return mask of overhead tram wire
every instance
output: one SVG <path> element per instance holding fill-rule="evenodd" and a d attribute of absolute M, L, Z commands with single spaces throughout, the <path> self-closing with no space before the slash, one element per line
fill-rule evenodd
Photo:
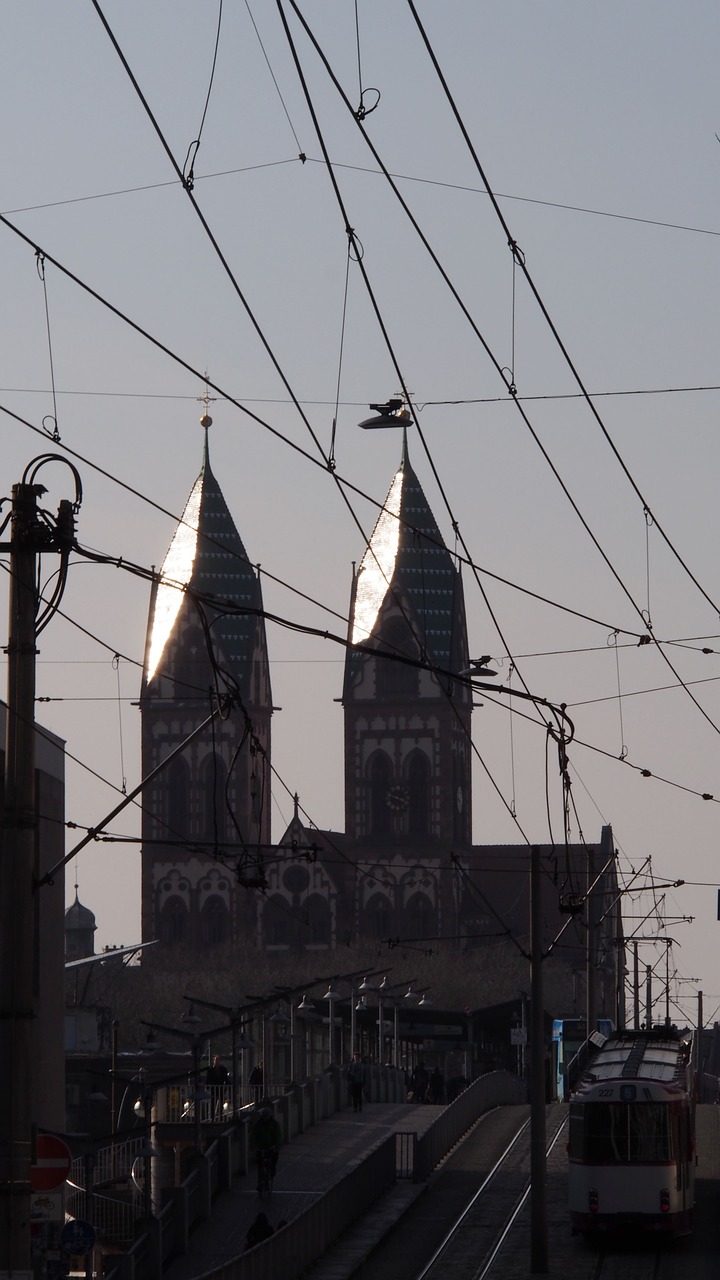
<path fill-rule="evenodd" d="M 323 462 L 308 453 L 265 420 L 252 412 L 245 405 L 191 365 L 83 281 L 56 259 L 42 249 L 4 216 L 0 214 L 0 222 L 30 246 L 36 253 L 40 253 L 69 279 L 183 368 L 199 379 L 203 379 L 220 397 L 233 405 L 313 464 L 325 468 Z M 104 476 L 179 523 L 180 518 L 87 458 L 58 440 L 57 444 L 72 456 L 90 466 Z M 511 583 L 488 570 L 480 569 L 484 574 L 508 585 L 513 586 L 531 596 L 593 622 L 598 621 L 566 606 L 557 605 L 543 597 Z M 382 510 L 384 506 L 346 478 L 337 476 L 341 484 Z M 47 433 L 5 406 L 0 405 L 0 410 L 44 438 Z M 623 633 L 640 636 L 641 634 L 603 622 L 599 624 Z M 459 557 L 477 576 L 478 568 L 468 554 L 467 558 Z M 416 425 L 430 462 L 434 469 L 427 445 L 416 419 Z M 274 579 L 292 591 L 303 594 L 280 579 Z"/>
<path fill-rule="evenodd" d="M 592 217 L 605 218 L 711 237 L 720 237 L 720 230 L 644 217 L 505 192 L 494 192 L 498 199 L 534 205 L 587 215 Z M 175 179 L 156 182 L 43 202 L 39 204 L 2 209 L 3 214 L 13 215 L 147 192 L 177 186 Z M 301 153 L 292 157 L 195 175 L 195 183 L 301 162 L 323 166 L 325 162 L 322 158 Z M 487 197 L 488 193 L 485 188 L 412 174 L 390 171 L 390 177 L 399 181 Z M 335 168 L 382 177 L 382 170 L 335 160 Z M 296 144 L 300 146 L 293 128 Z M 694 391 L 706 388 L 689 388 Z"/>
<path fill-rule="evenodd" d="M 497 582 L 549 606 L 609 631 L 632 637 L 636 642 L 640 642 L 645 632 L 638 632 L 603 619 L 599 619 L 553 600 L 507 579 L 482 566 L 465 556 L 457 554 L 457 560 L 474 574 L 480 573 Z M 87 456 L 72 448 L 60 440 L 56 444 L 71 456 L 162 514 L 167 516 L 177 524 L 183 524 L 182 518 L 93 461 Z M 336 617 L 347 620 L 335 610 L 303 592 L 298 588 L 268 571 L 263 566 L 261 575 Z M 31 431 L 45 438 L 47 432 L 1 403 L 0 411 Z M 351 483 L 346 477 L 338 476 L 342 484 L 382 512 L 385 508 L 382 503 Z M 266 427 L 284 442 L 295 448 L 293 443 L 261 419 L 250 414 L 259 425 Z M 242 559 L 236 551 L 231 551 L 207 534 L 208 539 L 236 558 Z M 220 394 L 236 407 L 245 412 L 244 405 L 220 391 Z M 166 348 L 162 348 L 169 356 L 188 368 L 184 361 Z M 316 458 L 300 450 L 305 458 L 314 465 L 321 465 Z M 135 328 L 134 322 L 118 312 L 119 317 Z M 207 384 L 215 390 L 219 390 L 216 384 L 209 380 Z M 157 341 L 149 335 L 143 334 L 153 343 Z M 101 302 L 114 310 L 111 305 L 100 298 Z M 405 526 L 412 531 L 412 526 L 405 520 Z M 84 289 L 82 282 L 76 281 Z"/>
<path fill-rule="evenodd" d="M 247 411 L 245 409 L 245 407 L 241 406 L 239 407 L 243 408 L 243 411 Z M 271 427 L 270 430 L 273 430 Z M 290 443 L 292 442 L 288 442 L 286 443 Z M 305 451 L 301 451 L 299 452 L 303 452 Z M 266 425 L 265 423 L 264 425 Z"/>
<path fill-rule="evenodd" d="M 246 8 L 264 58 L 288 123 L 299 151 L 298 158 L 304 164 L 307 159 L 300 142 L 268 56 L 248 0 L 245 0 Z"/>
<path fill-rule="evenodd" d="M 184 190 L 202 227 L 214 250 L 265 351 L 289 396 L 313 442 L 325 468 L 334 480 L 339 494 L 355 526 L 368 547 L 369 540 L 349 500 L 344 484 L 337 475 L 286 375 L 238 282 L 187 182 L 183 182 Z M 90 0 L 93 6 L 169 160 L 178 177 L 183 176 L 171 149 L 101 8 L 98 0 Z M 206 378 L 208 386 L 215 386 Z"/>
<path fill-rule="evenodd" d="M 276 0 L 286 34 L 326 163 L 336 197 L 348 234 L 353 235 L 349 220 L 300 63 L 283 8 L 282 0 Z M 592 532 L 549 457 L 522 408 L 517 406 L 528 427 L 586 531 L 645 626 L 646 620 L 642 610 L 637 604 Z M 504 372 L 475 324 L 400 194 L 391 182 L 394 191 L 423 242 L 506 385 Z M 359 265 L 386 344 L 401 384 L 406 401 L 410 404 L 410 398 L 363 263 Z M 348 110 L 353 113 L 348 100 L 294 0 L 289 0 Z M 412 413 L 420 437 L 457 535 L 471 561 L 469 551 L 452 512 L 416 415 Z M 503 641 L 508 656 L 512 657 L 500 626 L 476 572 L 475 578 L 491 617 Z M 718 733 L 720 730 L 689 691 L 685 689 L 692 702 Z M 362 135 L 378 163 L 384 168 L 378 154 L 362 129 Z M 663 652 L 663 656 L 681 686 L 685 688 L 679 674 Z M 518 672 L 527 694 L 529 690 L 522 674 Z"/>
<path fill-rule="evenodd" d="M 126 795 L 124 791 L 70 752 L 67 752 L 68 758 L 120 795 Z M 89 637 L 114 654 L 119 652 L 115 647 L 107 644 L 67 615 L 59 609 L 60 616 L 81 630 Z M 125 571 L 150 580 L 155 572 L 151 569 L 145 569 L 130 562 L 121 560 L 120 565 Z M 352 867 L 355 872 L 361 871 L 360 865 L 341 850 L 332 840 L 331 835 L 326 834 L 324 838 L 332 847 L 344 863 Z M 471 741 L 471 748 L 477 756 L 499 797 L 507 807 L 507 803 L 474 742 Z M 269 761 L 270 771 L 290 797 L 295 794 L 274 765 Z M 281 619 L 265 614 L 264 616 L 289 627 L 303 631 L 315 630 L 291 623 L 288 619 Z M 188 588 L 185 593 L 191 597 L 196 594 L 198 601 L 204 600 L 216 608 L 218 603 L 216 597 L 204 597 Z M 334 636 L 326 632 L 317 632 L 322 636 L 333 640 L 344 647 L 349 647 L 346 637 Z M 320 830 L 305 809 L 300 805 L 301 811 L 315 829 Z M 143 812 L 142 803 L 135 797 L 131 797 L 131 803 Z M 129 662 L 139 667 L 144 665 L 137 660 L 121 655 Z M 108 557 L 106 563 L 117 566 L 118 562 L 116 557 Z M 171 833 L 174 830 L 170 824 L 163 823 Z M 97 562 L 97 553 L 92 553 L 91 559 Z M 75 546 L 76 553 L 82 554 L 82 548 Z M 206 695 L 207 691 L 198 689 L 198 694 Z M 250 839 L 244 842 L 246 846 L 253 843 Z M 249 612 L 241 609 L 235 612 Z M 387 655 L 390 659 L 394 655 Z M 517 822 L 519 830 L 522 830 Z M 525 840 L 529 843 L 526 835 Z"/>
<path fill-rule="evenodd" d="M 54 390 L 57 397 L 63 396 L 181 401 L 195 402 L 198 398 L 194 394 L 88 390 L 84 389 L 58 389 Z M 601 398 L 685 394 L 720 391 L 720 385 L 711 384 L 647 388 L 631 388 L 588 392 L 593 399 Z M 449 398 L 438 400 L 415 401 L 414 406 L 418 413 L 429 407 L 458 406 L 485 404 L 509 404 L 507 395 L 499 396 Z M 517 400 L 528 402 L 546 402 L 570 400 L 585 400 L 580 391 L 564 393 L 517 394 Z M 242 399 L 244 404 L 278 404 L 285 405 L 292 402 L 287 397 L 255 397 L 247 396 Z M 0 393 L 39 395 L 47 393 L 48 388 L 24 387 L 0 387 Z M 300 404 L 324 407 L 334 406 L 335 400 L 302 397 Z M 365 408 L 367 402 L 341 399 L 338 403 L 344 407 Z"/>
<path fill-rule="evenodd" d="M 465 552 L 469 565 L 473 563 L 469 550 L 455 518 L 436 467 L 415 414 L 412 410 L 411 400 L 400 365 L 367 272 L 363 258 L 360 253 L 357 258 L 359 269 L 384 342 L 394 368 L 406 402 L 410 407 L 415 425 L 452 524 L 453 529 Z M 281 0 L 276 1 L 288 43 L 321 149 L 325 158 L 328 173 L 348 238 L 355 244 L 357 243 L 333 167 L 320 124 Z M 290 0 L 290 4 L 310 38 L 347 108 L 360 125 L 348 99 L 309 29 L 294 0 Z M 510 657 L 510 650 L 504 638 L 501 626 L 493 611 L 478 575 L 474 572 L 475 579 L 489 613 L 505 647 L 506 652 Z M 476 328 L 481 341 L 490 355 L 489 348 Z M 379 163 L 379 157 L 370 143 L 368 144 Z M 529 693 L 527 686 L 519 672 L 524 688 Z M 363 138 L 367 139 L 365 132 L 361 129 Z M 539 719 L 544 719 L 538 709 Z"/>
<path fill-rule="evenodd" d="M 620 647 L 636 648 L 646 632 L 637 632 L 602 619 L 597 618 L 535 592 L 494 572 L 486 567 L 475 564 L 464 556 L 457 555 L 458 562 L 475 571 L 532 599 L 612 632 L 632 637 L 633 642 Z M 125 482 L 87 457 L 58 440 L 57 445 L 79 461 L 95 470 L 106 478 L 162 514 L 168 516 L 177 524 L 183 524 L 182 517 L 164 507 L 146 494 Z M 263 567 L 262 572 L 263 576 L 322 609 L 333 614 L 343 621 L 348 619 L 319 600 L 304 593 L 286 581 L 275 576 Z M 515 656 L 523 659 L 599 652 L 605 649 L 606 645 L 557 650 L 532 652 Z M 656 639 L 656 643 L 689 649 L 702 640 L 720 640 L 719 633 L 701 636 L 660 640 Z M 47 434 L 45 430 L 17 414 L 6 406 L 0 405 L 0 410 L 31 431 L 43 437 Z M 356 493 L 383 511 L 382 504 L 360 489 L 354 489 Z M 214 542 L 225 551 L 249 565 L 250 561 L 239 556 L 237 552 L 224 547 L 208 535 L 210 541 Z M 121 395 L 133 393 L 94 393 L 61 392 L 58 394 L 98 394 Z M 717 652 L 705 647 L 696 651 L 708 654 Z M 174 396 L 174 399 L 196 399 L 196 397 Z M 692 681 L 687 683 L 702 683 L 705 681 Z M 127 655 L 121 655 L 128 662 Z M 663 686 L 662 688 L 669 688 L 674 686 Z M 343 478 L 343 483 L 350 483 Z M 581 702 L 572 705 L 583 705 Z"/>
<path fill-rule="evenodd" d="M 105 472 L 104 469 L 91 462 L 87 460 L 82 460 L 87 462 L 87 464 L 95 468 L 94 469 L 109 477 L 109 479 L 113 480 L 127 489 L 131 492 L 147 502 L 156 507 L 165 513 L 168 513 L 171 517 L 173 513 L 165 512 L 165 508 L 158 507 L 160 504 L 152 503 L 152 499 L 146 497 L 136 490 L 131 488 L 131 486 L 125 484 L 121 481 L 117 480 L 117 477 L 109 476 L 108 472 Z M 498 790 L 498 794 L 502 797 L 503 805 L 504 803 L 511 814 L 512 811 L 512 806 L 508 804 L 502 796 L 502 793 L 497 787 L 497 783 L 493 780 L 492 775 L 487 767 L 487 766 L 474 743 L 475 742 L 471 742 L 471 748 L 473 748 L 474 754 L 477 754 L 480 761 L 488 774 L 489 780 L 491 780 L 493 786 Z M 20 422 L 30 430 L 35 431 L 36 434 L 45 435 L 44 431 L 32 424 L 23 419 L 20 419 L 20 417 L 11 411 L 5 409 L 5 412 L 8 412 L 10 416 L 14 417 L 14 419 Z M 602 751 L 602 749 L 596 747 L 591 744 L 587 744 L 587 742 L 580 742 L 579 744 L 584 746 L 590 750 L 598 751 L 602 754 L 608 755 L 610 759 L 616 759 L 616 756 L 612 755 L 609 751 Z M 118 562 L 118 559 L 113 558 L 108 558 L 108 562 L 114 564 L 118 567 L 127 567 L 125 563 L 124 565 L 121 558 Z M 75 457 L 82 459 L 82 455 L 71 449 L 66 445 L 60 444 L 60 447 L 66 449 L 71 454 Z M 657 781 L 665 782 L 668 786 L 679 786 L 678 784 L 670 780 L 665 780 L 665 778 L 657 778 Z M 699 791 L 691 792 L 691 794 L 695 794 L 704 798 L 702 799 L 711 799 L 711 798 Z M 647 771 L 647 769 L 640 769 L 644 776 L 651 776 L 650 771 Z M 108 648 L 109 652 L 115 652 L 115 646 L 109 645 L 105 647 Z M 638 765 L 633 765 L 628 762 L 623 763 L 628 763 L 630 768 L 639 769 Z M 288 589 L 295 591 L 297 589 L 288 587 Z M 73 623 L 73 625 L 79 626 L 79 623 Z M 173 516 L 175 521 L 179 517 Z M 602 626 L 606 626 L 606 623 L 601 623 Z M 684 788 L 683 786 L 683 790 L 689 790 L 689 788 Z M 525 840 L 527 840 L 528 836 L 524 836 Z M 324 632 L 320 632 L 318 633 L 324 635 Z M 382 507 L 382 504 L 378 504 L 378 506 Z M 122 656 L 127 658 L 127 654 Z M 558 606 L 562 609 L 561 605 Z M 310 461 L 316 461 L 310 459 Z M 132 660 L 131 658 L 126 660 Z M 273 576 L 271 575 L 265 575 L 268 576 Z M 169 354 L 172 355 L 172 353 Z"/>
<path fill-rule="evenodd" d="M 259 614 L 265 620 L 302 633 L 333 641 L 347 650 L 354 646 L 346 637 L 337 636 L 328 631 L 297 623 L 289 619 L 282 618 L 265 610 L 255 610 L 242 606 L 236 606 L 233 601 L 198 592 L 187 585 L 184 589 L 186 595 L 223 613 Z M 456 679 L 451 673 L 438 668 L 433 664 L 410 658 L 403 654 L 385 650 L 374 650 L 365 645 L 365 652 L 381 654 L 385 660 L 395 661 L 428 670 L 437 676 Z M 488 766 L 471 735 L 468 744 L 479 761 L 498 796 L 528 845 L 529 837 L 525 834 L 512 806 L 503 795 Z M 127 561 L 121 561 L 119 567 L 142 578 L 152 580 L 154 571 Z M 100 557 L 95 553 L 86 552 L 83 548 L 76 546 L 75 553 L 88 555 L 94 562 L 105 562 L 112 565 L 118 563 L 114 557 Z M 536 699 L 526 695 L 536 706 L 545 702 L 542 698 Z"/>
<path fill-rule="evenodd" d="M 325 465 L 335 482 L 339 493 L 353 522 L 374 559 L 379 570 L 383 572 L 369 538 L 351 504 L 343 482 L 336 474 L 333 456 L 325 454 L 311 425 L 284 372 L 254 314 L 193 195 L 191 186 L 184 182 L 184 188 L 195 212 L 274 367 L 289 394 Z M 181 176 L 173 154 L 105 17 L 97 0 L 92 0 L 93 5 L 167 155 L 177 174 Z M 356 259 L 362 267 L 362 257 L 356 237 L 346 221 L 346 232 L 349 240 L 356 252 Z M 399 608 L 406 618 L 412 632 L 412 624 L 400 601 Z M 459 713 L 453 708 L 455 715 L 459 718 Z"/>
<path fill-rule="evenodd" d="M 372 142 L 358 122 L 362 137 L 382 170 L 392 190 L 441 275 L 477 337 L 491 362 L 502 379 L 507 389 L 511 391 L 505 371 L 476 324 L 415 218 L 395 184 Z M 596 536 L 590 527 L 536 432 L 530 420 L 514 395 L 513 401 L 531 436 L 539 449 L 588 536 L 628 600 L 652 636 L 652 630 L 648 627 L 644 612 L 637 603 Z M 283 0 L 276 0 L 291 49 L 313 118 L 331 179 L 347 228 L 349 224 L 330 159 L 323 142 L 322 133 L 319 128 L 297 53 L 288 26 L 283 7 Z M 301 12 L 295 0 L 287 0 L 299 20 L 349 113 L 354 116 L 352 107 L 318 42 Z M 703 718 L 707 721 L 716 733 L 720 734 L 720 728 L 692 694 L 686 687 L 679 674 L 659 645 L 657 645 L 662 658 L 670 668 L 678 681 Z M 447 500 L 428 447 L 414 411 L 413 417 L 420 438 L 444 500 L 448 507 Z M 690 572 L 668 540 L 668 545 L 678 558 L 688 574 L 716 613 L 720 612 Z M 386 330 L 377 311 L 377 307 L 362 264 L 359 264 L 378 318 L 385 342 L 389 343 Z M 604 431 L 604 425 L 588 395 L 587 399 L 594 415 Z M 387 347 L 395 365 L 398 376 L 402 381 L 402 377 L 391 347 Z M 631 476 L 627 474 L 639 499 L 644 501 Z M 403 381 L 403 393 L 412 410 L 410 398 Z M 467 547 L 454 521 L 453 524 L 467 553 Z M 481 584 L 477 583 L 489 610 L 490 607 Z M 583 392 L 587 394 L 578 374 L 576 373 L 577 382 Z M 501 637 L 502 632 L 491 610 L 491 615 Z M 516 245 L 507 231 L 508 241 L 511 247 Z M 571 368 L 574 368 L 567 353 L 566 358 Z M 478 161 L 476 159 L 481 176 L 485 179 Z M 665 536 L 659 523 L 655 522 L 661 533 Z M 529 274 L 522 268 L 530 284 Z M 538 304 L 542 307 L 542 302 L 537 295 Z M 518 671 L 523 684 L 527 687 L 522 676 Z M 512 656 L 506 645 L 507 656 Z M 547 319 L 548 323 L 552 323 L 548 314 Z M 619 454 L 618 459 L 625 469 Z M 408 0 L 408 4 L 412 7 L 412 0 Z M 502 220 L 502 215 L 498 209 L 498 215 Z M 645 509 L 649 511 L 649 507 L 644 503 Z M 492 195 L 488 184 L 488 192 Z M 472 146 L 468 138 L 468 145 Z M 657 643 L 653 636 L 653 643 Z"/>
<path fill-rule="evenodd" d="M 647 778 L 651 777 L 665 785 L 684 791 L 701 799 L 720 803 L 713 795 L 685 785 L 658 774 L 625 758 L 621 759 L 613 753 L 575 736 L 572 740 L 579 746 L 624 765 Z M 327 630 L 320 630 L 263 610 L 258 612 L 265 620 L 295 631 L 329 640 L 345 649 L 352 647 L 346 636 L 335 635 Z M 201 593 L 194 592 L 192 588 L 186 588 L 186 594 L 190 597 L 197 596 L 198 600 L 216 609 L 229 613 L 246 613 L 255 611 L 235 606 L 232 601 Z M 434 666 L 401 654 L 387 653 L 383 650 L 383 655 L 389 660 L 431 671 L 440 676 L 451 675 Z M 503 796 L 476 745 L 471 738 L 471 747 L 487 774 L 489 780 L 512 816 L 511 808 Z M 126 571 L 148 580 L 152 578 L 153 570 L 122 560 L 120 566 Z M 507 709 L 507 703 L 501 702 L 491 690 L 483 690 L 483 699 L 500 708 Z M 110 653 L 118 651 L 81 627 L 86 634 L 101 643 Z M 514 714 L 533 723 L 538 722 L 515 707 Z M 294 794 L 271 765 L 272 771 L 290 795 Z M 114 566 L 117 562 L 115 557 L 107 556 L 106 563 Z M 121 655 L 127 661 L 140 666 L 137 660 Z M 529 840 L 517 821 L 518 828 L 528 844 Z M 92 553 L 92 559 L 97 562 L 97 553 Z M 81 626 L 70 619 L 66 619 L 74 625 Z M 82 553 L 82 548 L 76 548 L 76 552 Z M 67 617 L 61 610 L 61 616 Z"/>
<path fill-rule="evenodd" d="M 98 0 L 90 0 L 136 94 L 176 175 L 179 179 L 198 219 L 231 285 L 243 307 L 271 363 L 292 401 L 314 443 L 319 455 L 327 467 L 327 457 L 285 374 L 283 369 L 240 286 L 208 222 L 193 195 L 192 187 L 188 185 L 159 124 L 103 12 Z"/>
<path fill-rule="evenodd" d="M 331 459 L 325 454 L 321 445 L 303 410 L 299 401 L 293 392 L 291 385 L 284 374 L 281 365 L 275 356 L 273 350 L 260 327 L 259 322 L 252 311 L 250 306 L 241 290 L 233 273 L 219 246 L 217 239 L 211 231 L 208 223 L 200 208 L 192 194 L 192 184 L 188 184 L 187 180 L 183 176 L 175 159 L 154 115 L 150 109 L 149 101 L 147 102 L 135 77 L 122 50 L 119 45 L 104 15 L 97 0 L 92 0 L 95 10 L 101 21 L 119 58 L 123 65 L 128 77 L 140 100 L 161 143 L 178 177 L 181 181 L 194 210 L 217 255 L 220 262 L 222 262 L 223 268 L 229 279 L 249 318 L 272 363 L 274 368 L 295 405 L 296 409 L 310 434 L 317 449 L 325 469 L 331 474 L 343 501 L 355 525 L 363 538 L 365 544 L 374 555 L 373 549 L 370 546 L 369 539 L 360 523 L 360 521 L 352 507 L 345 491 L 346 487 L 354 492 L 355 486 L 347 483 L 337 476 L 331 463 Z M 0 217 L 0 221 L 2 221 L 29 243 L 28 238 L 5 219 Z M 260 421 L 258 418 L 247 410 L 231 397 L 224 397 L 230 399 L 251 416 Z M 205 384 L 216 389 L 215 385 L 205 374 Z M 276 435 L 281 436 L 282 439 L 287 439 L 272 428 L 269 428 L 269 424 L 263 424 Z M 302 449 L 296 445 L 296 448 L 310 460 L 311 456 Z M 101 302 L 100 297 L 91 289 L 87 290 Z M 118 309 L 106 303 L 110 308 L 111 311 L 117 312 Z M 178 361 L 186 367 L 190 367 L 183 361 Z M 76 279 L 71 273 L 67 273 L 71 278 Z M 167 350 L 162 344 L 158 343 L 161 348 Z M 138 332 L 144 333 L 137 325 Z M 51 262 L 50 256 L 46 255 L 49 259 Z M 147 338 L 150 335 L 145 334 Z M 318 462 L 316 459 L 312 461 Z"/>
<path fill-rule="evenodd" d="M 223 7 L 223 0 L 219 0 L 217 28 L 214 50 L 208 88 L 197 139 L 190 144 L 182 174 L 182 182 L 185 187 L 191 190 L 194 185 L 194 165 L 200 146 L 214 81 L 221 31 Z"/>
<path fill-rule="evenodd" d="M 666 785 L 686 791 L 703 799 L 715 799 L 707 793 L 689 788 L 670 779 L 652 773 L 647 769 L 626 760 L 620 762 L 647 777 L 653 776 L 658 781 Z M 153 569 L 144 569 L 140 566 L 132 566 L 130 562 L 124 561 L 122 557 L 106 556 L 97 556 L 93 553 L 93 559 L 133 572 L 140 570 L 140 575 L 151 581 Z M 59 614 L 72 625 L 76 627 L 106 649 L 110 653 L 118 652 L 117 647 L 102 640 L 60 609 Z M 308 631 L 324 638 L 334 638 L 327 632 L 314 628 L 297 627 L 288 620 L 281 620 L 275 616 L 267 615 L 270 621 L 277 621 L 282 625 L 301 630 Z M 116 480 L 118 484 L 127 489 L 135 495 L 174 519 L 178 518 L 138 491 L 120 481 Z M 612 753 L 576 737 L 577 744 L 587 749 L 605 756 L 612 760 L 617 760 L 617 756 Z M 117 479 L 78 453 L 61 444 L 60 447 L 64 448 L 75 457 L 86 463 L 111 479 Z M 475 744 L 471 743 L 472 748 L 486 771 L 493 786 L 497 790 L 497 786 Z M 41 435 L 45 434 L 41 429 L 12 413 L 6 410 L 13 417 L 33 431 Z M 121 652 L 121 658 L 141 668 L 142 663 Z M 512 813 L 512 806 L 502 797 L 502 793 L 498 789 L 498 793 L 501 797 L 509 812 Z M 484 691 L 484 696 L 487 701 L 495 702 L 490 691 Z M 526 719 L 533 720 L 517 709 L 515 713 Z M 508 704 L 496 702 L 495 705 L 504 707 Z M 348 642 L 338 637 L 338 642 L 344 644 Z M 217 600 L 213 598 L 210 602 L 216 606 Z M 348 621 L 341 615 L 336 615 L 343 621 Z M 311 600 L 312 603 L 320 603 L 307 597 L 302 597 Z M 77 760 L 77 763 L 87 768 L 81 761 Z M 288 585 L 288 589 L 295 591 L 289 584 L 281 584 Z M 8 569 L 6 565 L 2 564 L 0 567 Z M 523 837 L 527 842 L 527 837 L 523 832 Z M 602 623 L 600 625 L 605 626 L 608 624 Z M 679 687 L 685 687 L 682 683 Z M 561 608 L 564 606 L 555 606 Z"/>
<path fill-rule="evenodd" d="M 353 522 L 358 529 L 367 547 L 374 557 L 374 551 L 358 517 L 353 509 L 343 484 L 337 476 L 330 457 L 326 455 L 308 419 L 234 275 L 193 195 L 191 187 L 184 181 L 184 189 L 200 222 L 277 373 L 291 398 L 327 469 L 335 481 L 340 495 Z M 107 21 L 97 0 L 91 1 L 120 60 L 177 175 L 182 176 L 170 147 Z M 356 250 L 356 255 L 362 271 L 362 261 L 357 240 L 346 219 L 346 234 Z M 313 118 L 321 138 L 312 104 L 306 92 Z M 379 311 L 374 303 L 378 321 L 385 332 Z M 397 372 L 405 389 L 396 359 L 393 357 Z M 281 10 L 284 25 L 285 18 Z"/>
<path fill-rule="evenodd" d="M 518 248 L 485 173 L 462 117 L 440 66 L 436 55 L 415 7 L 414 0 L 406 0 L 435 71 L 469 152 L 479 174 L 514 257 L 517 261 L 534 298 L 590 411 L 644 510 L 652 514 L 653 521 L 666 545 L 697 589 L 716 614 L 720 613 L 720 609 L 704 589 L 656 518 L 610 435 L 586 388 L 578 370 L 569 353 L 529 271 L 524 254 L 518 252 Z"/>

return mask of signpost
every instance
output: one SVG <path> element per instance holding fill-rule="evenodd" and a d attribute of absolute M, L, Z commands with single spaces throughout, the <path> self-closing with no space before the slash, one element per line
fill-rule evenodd
<path fill-rule="evenodd" d="M 72 1164 L 71 1152 L 65 1143 L 59 1138 L 50 1134 L 40 1134 L 37 1139 L 36 1163 L 31 1167 L 31 1184 L 33 1192 L 53 1191 L 61 1187 L 69 1176 Z"/>
<path fill-rule="evenodd" d="M 60 1244 L 63 1251 L 72 1256 L 82 1256 L 90 1253 L 94 1247 L 97 1234 L 91 1224 L 79 1219 L 70 1219 L 62 1229 L 60 1236 Z"/>

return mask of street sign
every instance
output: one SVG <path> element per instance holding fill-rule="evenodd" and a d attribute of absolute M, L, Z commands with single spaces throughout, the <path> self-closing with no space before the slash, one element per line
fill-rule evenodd
<path fill-rule="evenodd" d="M 31 1196 L 31 1208 L 30 1212 L 31 1222 L 62 1222 L 64 1218 L 64 1197 L 62 1191 L 55 1192 L 33 1192 Z"/>
<path fill-rule="evenodd" d="M 72 1163 L 72 1156 L 66 1144 L 59 1138 L 53 1135 L 42 1134 L 37 1137 L 36 1161 L 31 1170 L 31 1186 L 33 1191 L 50 1191 L 60 1188 L 70 1174 Z"/>
<path fill-rule="evenodd" d="M 95 1247 L 96 1233 L 92 1225 L 80 1219 L 71 1219 L 64 1226 L 60 1235 L 60 1244 L 63 1251 L 71 1255 L 76 1256 L 88 1254 Z"/>

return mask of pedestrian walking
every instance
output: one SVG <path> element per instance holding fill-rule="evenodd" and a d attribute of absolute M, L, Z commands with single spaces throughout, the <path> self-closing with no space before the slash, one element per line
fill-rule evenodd
<path fill-rule="evenodd" d="M 225 1092 L 229 1079 L 229 1071 L 223 1064 L 219 1055 L 215 1055 L 206 1072 L 206 1085 L 211 1095 L 211 1114 L 214 1119 L 221 1118 L 223 1113 L 223 1106 L 225 1099 Z"/>
<path fill-rule="evenodd" d="M 355 1052 L 347 1071 L 347 1078 L 354 1112 L 362 1112 L 363 1097 L 365 1082 L 365 1067 L 358 1052 Z"/>
<path fill-rule="evenodd" d="M 253 1097 L 256 1104 L 260 1102 L 263 1096 L 264 1078 L 263 1062 L 261 1059 L 253 1068 L 249 1075 L 248 1082 L 253 1091 Z"/>

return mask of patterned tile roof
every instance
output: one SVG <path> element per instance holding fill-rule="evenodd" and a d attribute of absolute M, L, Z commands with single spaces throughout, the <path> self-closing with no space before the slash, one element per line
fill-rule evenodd
<path fill-rule="evenodd" d="M 189 587 L 198 592 L 224 599 L 256 611 L 262 609 L 262 595 L 257 572 L 250 562 L 219 485 L 210 466 L 206 434 L 202 468 L 193 488 L 163 564 L 150 626 L 146 679 L 149 685 L 157 672 L 168 645 L 175 635 L 183 604 L 189 602 L 184 589 Z M 223 615 L 221 610 L 206 609 L 208 619 L 212 621 L 211 634 L 217 639 L 218 655 L 222 664 L 228 666 L 239 683 L 242 697 L 249 697 L 253 655 L 258 623 L 257 613 Z"/>
<path fill-rule="evenodd" d="M 407 599 L 413 608 L 417 639 L 431 661 L 446 669 L 452 669 L 453 655 L 458 652 L 458 627 L 464 627 L 464 610 L 461 578 L 443 539 L 419 480 L 410 463 L 405 436 L 401 463 L 390 487 L 384 509 L 379 516 L 357 575 L 351 634 L 352 642 L 357 645 L 376 635 L 383 605 L 390 594 Z"/>

